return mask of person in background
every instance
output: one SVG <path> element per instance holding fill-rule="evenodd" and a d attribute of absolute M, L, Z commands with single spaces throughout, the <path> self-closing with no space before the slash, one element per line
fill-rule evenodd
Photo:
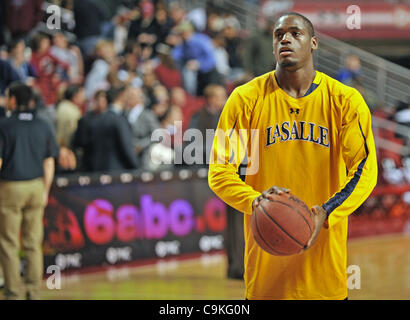
<path fill-rule="evenodd" d="M 46 106 L 54 106 L 57 100 L 57 93 L 59 86 L 65 83 L 64 76 L 69 73 L 69 65 L 61 61 L 51 54 L 50 49 L 50 40 L 48 36 L 40 33 L 38 33 L 33 39 L 32 47 L 33 51 L 31 63 L 35 70 L 37 77 L 35 80 L 34 86 L 40 90 L 45 102 Z"/>
<path fill-rule="evenodd" d="M 97 2 L 90 0 L 74 0 L 73 4 L 73 8 L 75 20 L 75 27 L 74 32 L 79 42 L 79 46 L 84 57 L 86 59 L 93 54 L 96 45 L 101 39 L 101 25 L 105 22 L 106 18 L 103 12 L 97 4 Z"/>
<path fill-rule="evenodd" d="M 182 115 L 182 131 L 184 132 L 189 126 L 193 114 L 200 110 L 205 104 L 205 99 L 202 97 L 196 97 L 192 96 L 188 93 L 181 87 L 176 87 L 170 90 L 170 102 L 172 106 L 177 106 L 181 109 Z"/>
<path fill-rule="evenodd" d="M 261 75 L 273 69 L 275 65 L 275 59 L 272 54 L 272 36 L 273 26 L 274 22 L 273 19 L 264 18 L 261 23 L 261 26 L 250 35 L 245 43 L 244 47 L 244 51 L 243 62 L 245 71 L 248 75 L 248 77 L 253 77 Z"/>
<path fill-rule="evenodd" d="M 86 77 L 84 86 L 87 100 L 92 98 L 97 90 L 103 90 L 108 89 L 109 85 L 107 81 L 107 77 L 112 69 L 116 69 L 117 65 L 119 61 L 116 56 L 113 42 L 108 40 L 102 40 L 97 43 L 95 50 L 98 58 L 94 62 L 90 71 Z"/>
<path fill-rule="evenodd" d="M 124 117 L 125 119 L 125 110 L 124 112 L 125 104 L 125 93 L 127 88 L 125 86 L 121 86 L 121 87 L 114 88 L 110 88 L 110 89 L 107 94 L 107 100 L 109 104 L 108 109 L 112 112 Z"/>
<path fill-rule="evenodd" d="M 69 44 L 67 38 L 63 32 L 56 32 L 53 37 L 53 44 L 50 50 L 51 54 L 61 61 L 70 66 L 69 79 L 71 83 L 81 83 L 83 79 L 84 73 L 84 69 L 83 60 L 80 49 L 77 46 Z"/>
<path fill-rule="evenodd" d="M 204 107 L 199 111 L 193 115 L 190 124 L 190 128 L 197 129 L 201 132 L 202 137 L 204 137 L 202 146 L 197 146 L 194 150 L 202 150 L 203 165 L 207 166 L 212 145 L 213 140 L 213 136 L 209 138 L 206 132 L 211 129 L 216 130 L 219 119 L 227 98 L 227 94 L 226 90 L 223 86 L 215 85 L 209 85 L 205 90 L 205 96 L 206 102 Z M 227 277 L 233 279 L 243 279 L 244 269 L 244 247 L 243 224 L 243 217 L 231 206 L 227 205 L 227 227 L 225 231 L 226 249 L 228 261 L 227 270 Z"/>
<path fill-rule="evenodd" d="M 182 78 L 181 73 L 175 64 L 171 56 L 171 50 L 170 46 L 166 45 L 167 44 L 159 43 L 156 48 L 157 53 L 160 60 L 160 64 L 153 70 L 158 80 L 169 90 L 173 88 L 182 86 Z"/>
<path fill-rule="evenodd" d="M 58 155 L 58 147 L 48 124 L 37 118 L 32 106 L 32 89 L 23 83 L 12 83 L 6 91 L 6 107 L 14 114 L 9 118 L 0 119 L 0 243 L 0 263 L 3 269 L 5 282 L 4 295 L 5 299 L 19 299 L 21 295 L 20 288 L 21 283 L 19 249 L 20 251 L 20 234 L 22 247 L 27 260 L 26 270 L 24 274 L 25 292 L 25 299 L 39 299 L 39 293 L 43 272 L 43 256 L 42 252 L 43 232 L 43 220 L 44 208 L 47 204 L 50 188 L 54 177 L 55 159 Z"/>
<path fill-rule="evenodd" d="M 178 42 L 172 51 L 172 58 L 178 64 L 183 76 L 184 87 L 191 95 L 202 96 L 205 87 L 209 84 L 216 82 L 216 64 L 212 40 L 205 34 L 195 32 L 194 28 L 189 21 L 184 21 L 174 28 L 174 32 L 180 37 Z"/>
<path fill-rule="evenodd" d="M 173 26 L 176 26 L 182 22 L 186 19 L 186 9 L 182 6 L 178 0 L 174 0 L 176 1 L 171 1 L 168 6 L 169 15 L 173 24 Z"/>
<path fill-rule="evenodd" d="M 225 48 L 226 44 L 225 39 L 222 35 L 223 34 L 218 34 L 214 37 L 212 37 L 216 67 L 216 70 L 220 76 L 223 80 L 222 82 L 225 83 L 231 73 L 231 69 L 229 65 L 229 57 L 227 52 Z"/>
<path fill-rule="evenodd" d="M 155 47 L 155 45 L 161 41 L 163 36 L 162 34 L 163 30 L 157 21 L 155 15 L 155 7 L 153 2 L 149 0 L 143 0 L 139 3 L 141 15 L 136 19 L 131 22 L 128 33 L 128 40 L 137 39 L 138 43 L 142 43 L 151 47 Z"/>
<path fill-rule="evenodd" d="M 138 168 L 138 164 L 134 150 L 132 140 L 132 131 L 126 120 L 123 116 L 109 110 L 106 92 L 103 90 L 98 90 L 95 95 L 95 102 L 94 109 L 81 118 L 76 131 L 74 135 L 73 146 L 75 150 L 79 149 L 83 152 L 82 160 L 80 165 L 81 171 L 90 172 L 105 172 L 130 170 Z"/>
<path fill-rule="evenodd" d="M 10 62 L 11 61 L 0 59 L 0 98 L 4 96 L 6 88 L 13 82 L 21 80 L 18 73 Z"/>
<path fill-rule="evenodd" d="M 28 33 L 32 30 L 42 21 L 44 14 L 42 7 L 44 0 L 4 0 L 6 24 L 11 34 L 12 39 L 24 38 Z"/>
<path fill-rule="evenodd" d="M 341 69 L 338 73 L 336 77 L 337 80 L 343 83 L 351 86 L 355 79 L 360 78 L 361 74 L 362 74 L 361 67 L 361 63 L 359 57 L 355 55 L 347 55 L 345 63 L 345 67 Z"/>
<path fill-rule="evenodd" d="M 227 98 L 227 93 L 225 87 L 218 85 L 210 85 L 205 88 L 204 94 L 206 101 L 204 107 L 193 115 L 190 121 L 189 128 L 192 129 L 199 129 L 203 138 L 202 145 L 195 149 L 198 150 L 202 150 L 203 164 L 208 164 L 209 153 L 211 149 L 213 139 L 205 139 L 207 136 L 206 129 L 216 129 L 219 119 L 221 113 Z"/>
<path fill-rule="evenodd" d="M 160 128 L 160 124 L 153 112 L 145 107 L 145 97 L 141 88 L 133 87 L 128 87 L 126 94 L 126 113 L 127 119 L 132 128 L 133 136 L 133 144 L 135 152 L 142 166 L 144 166 L 143 160 L 144 154 L 153 143 L 151 139 L 151 136 L 154 130 Z"/>
<path fill-rule="evenodd" d="M 30 62 L 26 60 L 25 51 L 26 53 L 26 47 L 25 43 L 23 39 L 13 40 L 9 46 L 9 60 L 12 65 L 17 72 L 21 81 L 25 82 L 28 85 L 33 85 L 34 79 L 37 75 L 33 67 Z"/>
<path fill-rule="evenodd" d="M 243 60 L 244 42 L 240 34 L 241 27 L 235 16 L 230 16 L 224 19 L 224 26 L 222 32 L 222 34 L 225 39 L 225 47 L 228 54 L 229 62 L 229 66 L 231 70 L 228 79 L 234 83 L 238 81 L 242 78 L 244 73 L 243 64 Z"/>
<path fill-rule="evenodd" d="M 68 86 L 65 92 L 64 96 L 64 100 L 58 104 L 56 114 L 56 128 L 57 142 L 60 147 L 62 146 L 64 147 L 71 148 L 72 139 L 75 132 L 77 128 L 78 122 L 82 115 L 81 109 L 85 101 L 84 88 L 79 85 L 73 84 Z"/>

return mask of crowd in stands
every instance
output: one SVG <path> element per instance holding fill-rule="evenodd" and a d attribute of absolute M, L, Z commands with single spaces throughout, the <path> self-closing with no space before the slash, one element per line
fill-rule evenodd
<path fill-rule="evenodd" d="M 206 8 L 189 11 L 178 1 L 160 0 L 54 0 L 47 3 L 57 5 L 62 9 L 60 30 L 48 27 L 50 16 L 45 9 L 46 2 L 42 0 L 22 1 L 4 0 L 0 6 L 0 76 L 0 107 L 3 103 L 5 87 L 17 79 L 35 88 L 35 106 L 37 114 L 48 122 L 54 130 L 60 148 L 59 171 L 106 171 L 142 168 L 153 168 L 149 154 L 155 146 L 151 138 L 153 131 L 159 128 L 167 130 L 171 136 L 170 149 L 178 147 L 172 137 L 179 133 L 174 125 L 177 120 L 182 122 L 182 133 L 189 128 L 203 129 L 216 127 L 219 115 L 230 92 L 237 86 L 274 68 L 274 58 L 272 52 L 272 19 L 267 19 L 254 33 L 248 34 L 242 27 L 235 15 L 216 6 L 210 0 Z M 360 75 L 360 63 L 351 56 L 347 62 L 347 68 L 339 73 L 338 79 L 361 90 Z M 362 91 L 369 105 L 375 106 L 372 96 Z M 162 150 L 165 155 L 170 150 Z M 0 116 L 6 112 L 1 109 Z"/>
<path fill-rule="evenodd" d="M 1 4 L 0 13 L 2 22 L 0 40 L 0 106 L 4 104 L 4 95 L 7 85 L 18 80 L 35 88 L 35 107 L 37 114 L 48 122 L 54 130 L 60 148 L 59 171 L 108 171 L 151 167 L 149 152 L 153 145 L 151 137 L 154 130 L 160 128 L 167 129 L 171 137 L 176 134 L 175 121 L 182 121 L 182 133 L 188 128 L 214 128 L 228 94 L 238 85 L 266 71 L 260 67 L 264 65 L 272 69 L 274 64 L 272 54 L 262 49 L 271 42 L 271 37 L 266 30 L 266 41 L 255 38 L 253 43 L 241 42 L 243 31 L 237 18 L 232 14 L 211 6 L 188 13 L 180 2 L 143 0 L 139 1 L 119 0 L 96 1 L 90 0 L 73 0 L 51 1 L 47 5 L 55 4 L 62 8 L 60 29 L 50 28 L 47 24 L 51 17 L 46 13 L 46 1 L 20 1 L 6 0 Z M 24 24 L 15 23 L 23 18 Z"/>

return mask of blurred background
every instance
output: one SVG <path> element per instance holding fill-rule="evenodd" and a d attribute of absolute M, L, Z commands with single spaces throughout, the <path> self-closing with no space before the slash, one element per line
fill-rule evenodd
<path fill-rule="evenodd" d="M 315 54 L 315 68 L 360 91 L 371 111 L 379 165 L 378 184 L 369 199 L 349 218 L 348 264 L 361 267 L 362 288 L 349 291 L 349 299 L 410 299 L 410 43 L 410 1 L 380 0 L 337 1 L 221 0 L 168 1 L 164 0 L 2 0 L 0 6 L 0 116 L 8 116 L 4 106 L 4 89 L 15 80 L 23 81 L 35 89 L 37 114 L 50 124 L 60 147 L 56 177 L 44 218 L 44 243 L 45 279 L 43 295 L 47 299 L 243 299 L 243 240 L 234 213 L 210 191 L 207 182 L 207 167 L 203 160 L 196 164 L 179 161 L 191 141 L 182 134 L 192 127 L 205 134 L 206 130 L 215 128 L 226 99 L 235 87 L 275 68 L 275 62 L 272 52 L 272 23 L 278 14 L 294 10 L 310 18 L 319 36 L 319 49 Z M 63 281 L 61 290 L 47 288 L 50 267 L 57 266 L 62 271 Z M 195 144 L 200 161 L 205 159 L 212 142 L 207 140 Z M 167 134 L 167 139 L 155 142 L 150 135 L 161 127 Z M 24 251 L 20 257 L 24 274 Z"/>

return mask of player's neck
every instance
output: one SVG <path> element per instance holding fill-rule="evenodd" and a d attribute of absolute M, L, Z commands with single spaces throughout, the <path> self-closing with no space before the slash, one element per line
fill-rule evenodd
<path fill-rule="evenodd" d="M 312 64 L 295 70 L 291 70 L 278 66 L 275 73 L 275 77 L 278 84 L 281 89 L 294 98 L 298 98 L 303 97 L 310 87 L 315 77 L 316 73 L 314 69 Z"/>

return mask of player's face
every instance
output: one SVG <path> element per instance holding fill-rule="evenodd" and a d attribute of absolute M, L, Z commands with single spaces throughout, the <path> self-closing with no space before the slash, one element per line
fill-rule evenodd
<path fill-rule="evenodd" d="M 312 59 L 312 50 L 317 49 L 317 38 L 310 35 L 309 31 L 302 18 L 290 15 L 292 16 L 285 16 L 279 19 L 279 21 L 275 24 L 273 32 L 273 52 L 279 66 L 286 68 L 296 69 L 303 66 Z"/>

